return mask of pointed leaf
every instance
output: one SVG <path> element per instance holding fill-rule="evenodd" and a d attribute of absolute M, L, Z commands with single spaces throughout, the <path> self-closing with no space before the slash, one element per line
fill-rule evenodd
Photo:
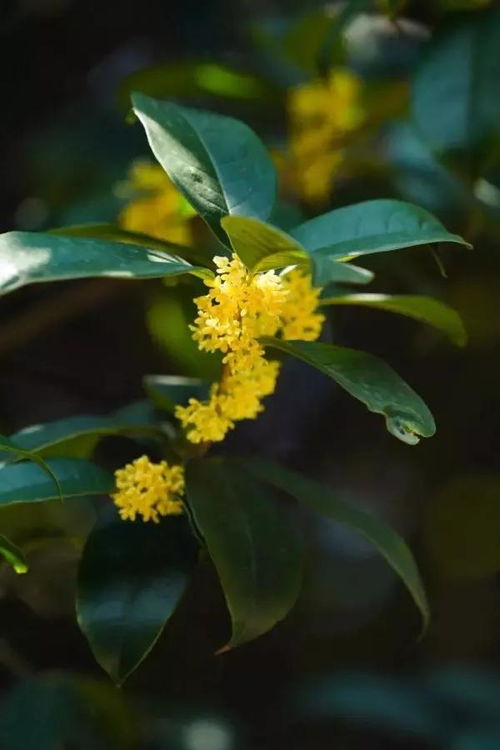
<path fill-rule="evenodd" d="M 118 225 L 107 223 L 85 223 L 85 224 L 65 226 L 51 229 L 49 233 L 61 235 L 97 238 L 122 243 L 136 245 L 142 248 L 146 248 L 177 256 L 196 266 L 211 268 L 213 264 L 209 254 L 198 249 L 177 244 L 141 233 L 123 229 Z M 197 275 L 201 275 L 205 272 L 200 268 Z M 213 275 L 207 271 L 205 276 L 209 277 Z"/>
<path fill-rule="evenodd" d="M 8 232 L 0 236 L 0 256 L 2 260 L 0 268 L 0 294 L 8 292 L 27 284 L 72 279 L 93 277 L 132 278 L 151 278 L 191 273 L 196 275 L 200 269 L 177 256 L 144 247 L 121 243 L 76 236 L 72 237 L 46 233 L 16 232 Z"/>
<path fill-rule="evenodd" d="M 22 462 L 18 463 L 0 465 L 0 506 L 17 503 L 41 502 L 60 498 L 56 483 L 43 467 L 32 463 Z M 61 458 L 46 461 L 46 465 L 56 478 L 60 486 L 62 494 L 65 498 L 90 495 L 107 494 L 113 489 L 114 480 L 112 475 L 91 462 L 81 459 L 71 459 Z"/>
<path fill-rule="evenodd" d="M 320 253 L 344 260 L 368 254 L 385 252 L 432 243 L 451 242 L 468 246 L 467 242 L 457 235 L 448 233 L 444 226 L 429 212 L 421 208 L 401 201 L 380 199 L 368 201 L 338 209 L 333 210 L 308 221 L 291 230 L 290 234 L 311 253 Z"/>
<path fill-rule="evenodd" d="M 291 237 L 281 230 L 260 220 L 242 216 L 228 216 L 222 219 L 221 223 L 229 238 L 233 249 L 250 271 L 266 271 L 291 265 L 302 264 L 309 265 L 309 257 L 304 248 Z"/>
<path fill-rule="evenodd" d="M 205 220 L 222 242 L 227 243 L 227 239 L 220 225 L 220 221 L 223 216 L 235 214 L 267 219 L 272 211 L 276 193 L 276 172 L 264 146 L 254 133 L 243 123 L 225 116 L 180 106 L 169 102 L 160 101 L 136 92 L 132 97 L 134 111 L 145 128 L 149 144 L 155 156 L 180 191 Z"/>
<path fill-rule="evenodd" d="M 384 361 L 370 354 L 357 350 L 316 342 L 290 341 L 268 338 L 261 338 L 262 343 L 294 356 L 311 365 L 333 379 L 353 396 L 361 401 L 370 411 L 381 414 L 385 417 L 387 430 L 393 435 L 407 444 L 415 444 L 419 442 L 419 436 L 430 437 L 435 433 L 435 425 L 433 417 L 423 400 Z"/>
<path fill-rule="evenodd" d="M 100 439 L 106 436 L 115 435 L 146 436 L 165 440 L 165 435 L 162 431 L 159 424 L 140 423 L 126 416 L 122 417 L 118 414 L 107 416 L 83 415 L 74 416 L 43 424 L 34 425 L 24 428 L 10 437 L 22 448 L 43 455 L 67 455 L 65 451 L 71 451 L 72 457 L 86 457 L 92 453 Z"/>
<path fill-rule="evenodd" d="M 172 615 L 188 585 L 197 556 L 195 543 L 185 516 L 166 516 L 157 524 L 121 520 L 113 505 L 104 509 L 87 541 L 80 566 L 77 601 L 77 612 L 80 628 L 87 638 L 97 661 L 116 683 L 122 684 L 150 652 L 160 635 L 165 624 Z"/>
<path fill-rule="evenodd" d="M 311 256 L 313 271 L 313 282 L 315 286 L 327 287 L 330 284 L 365 284 L 371 282 L 374 277 L 374 273 L 370 270 L 359 267 L 349 263 L 341 262 L 332 257 L 318 253 L 312 253 Z"/>
<path fill-rule="evenodd" d="M 144 387 L 147 393 L 155 404 L 160 408 L 173 412 L 177 404 L 186 405 L 191 397 L 201 400 L 208 398 L 209 385 L 200 379 L 180 376 L 160 375 L 146 375 L 143 379 Z"/>
<path fill-rule="evenodd" d="M 411 551 L 400 535 L 389 526 L 375 516 L 340 500 L 331 489 L 294 471 L 283 468 L 275 464 L 257 460 L 243 461 L 245 467 L 256 476 L 295 497 L 298 501 L 307 505 L 317 512 L 362 534 L 375 546 L 399 576 L 409 591 L 421 613 L 424 627 L 427 627 L 429 620 L 429 607 L 424 587 L 415 561 Z"/>
<path fill-rule="evenodd" d="M 467 340 L 467 335 L 460 316 L 455 310 L 438 300 L 429 297 L 413 295 L 356 294 L 344 295 L 321 298 L 321 305 L 356 305 L 389 311 L 410 317 L 433 326 L 449 336 L 450 340 L 459 346 L 464 346 Z"/>
<path fill-rule="evenodd" d="M 280 514 L 269 489 L 230 462 L 217 458 L 189 463 L 187 469 L 187 499 L 196 524 L 204 538 L 209 553 L 218 572 L 232 621 L 232 637 L 225 648 L 231 648 L 256 638 L 270 629 L 289 612 L 297 597 L 301 578 L 301 554 L 296 538 L 285 517 Z"/>
<path fill-rule="evenodd" d="M 28 566 L 21 550 L 12 542 L 6 537 L 0 534 L 0 555 L 3 556 L 6 561 L 14 570 L 18 574 L 25 574 L 28 570 Z"/>

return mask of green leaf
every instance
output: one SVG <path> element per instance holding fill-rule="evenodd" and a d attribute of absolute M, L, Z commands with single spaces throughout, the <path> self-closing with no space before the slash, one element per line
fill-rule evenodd
<path fill-rule="evenodd" d="M 220 579 L 232 621 L 232 636 L 224 651 L 258 637 L 270 629 L 288 613 L 297 598 L 301 579 L 301 554 L 296 538 L 285 517 L 280 514 L 270 490 L 233 464 L 218 458 L 188 463 L 186 476 L 187 500 L 195 522 L 203 537 Z"/>
<path fill-rule="evenodd" d="M 493 9 L 452 19 L 432 41 L 415 74 L 412 84 L 411 102 L 413 119 L 419 131 L 433 148 L 442 152 L 486 152 L 500 135 L 500 100 L 498 93 L 500 74 L 500 10 Z"/>
<path fill-rule="evenodd" d="M 115 435 L 121 435 L 142 436 L 165 439 L 165 435 L 159 426 L 135 421 L 125 414 L 123 418 L 119 413 L 109 416 L 98 416 L 90 415 L 74 416 L 48 423 L 29 426 L 11 436 L 21 448 L 43 455 L 67 455 L 66 451 L 71 451 L 71 455 L 75 457 L 86 457 L 92 453 L 98 443 L 104 436 Z"/>
<path fill-rule="evenodd" d="M 429 621 L 429 609 L 426 594 L 413 555 L 403 539 L 389 526 L 371 514 L 348 504 L 337 498 L 330 489 L 294 471 L 282 468 L 278 465 L 257 460 L 244 461 L 244 464 L 254 475 L 288 493 L 320 514 L 360 532 L 364 536 L 375 546 L 399 576 L 409 591 L 421 613 L 425 630 Z"/>
<path fill-rule="evenodd" d="M 2 262 L 0 269 L 0 294 L 12 291 L 27 284 L 72 279 L 94 277 L 131 278 L 153 278 L 191 273 L 197 275 L 200 269 L 191 265 L 180 257 L 159 251 L 127 244 L 77 236 L 72 237 L 46 233 L 16 232 L 8 232 L 0 236 L 0 255 Z M 204 274 L 206 269 L 201 269 Z"/>
<path fill-rule="evenodd" d="M 272 211 L 276 193 L 276 172 L 264 146 L 254 133 L 243 123 L 231 118 L 154 99 L 136 92 L 132 97 L 134 111 L 145 128 L 149 144 L 156 158 L 185 197 L 204 219 L 223 243 L 228 242 L 219 222 L 223 216 L 235 214 L 267 219 Z"/>
<path fill-rule="evenodd" d="M 88 640 L 97 661 L 116 683 L 122 684 L 150 652 L 160 635 L 165 624 L 174 612 L 189 582 L 190 576 L 197 559 L 196 546 L 185 516 L 166 516 L 157 524 L 121 520 L 114 506 L 108 506 L 103 511 L 87 541 L 80 566 L 77 599 L 78 624 Z"/>
<path fill-rule="evenodd" d="M 133 245 L 175 255 L 194 265 L 209 268 L 213 266 L 211 257 L 202 251 L 197 249 L 155 238 L 143 233 L 126 230 L 114 224 L 106 223 L 87 223 L 76 225 L 64 226 L 49 230 L 51 234 L 68 236 L 87 237 L 95 238 Z M 211 277 L 212 273 L 199 267 L 196 276 Z"/>
<path fill-rule="evenodd" d="M 308 221 L 293 229 L 290 234 L 311 253 L 321 253 L 339 259 L 345 260 L 369 254 L 391 251 L 426 244 L 447 242 L 458 243 L 469 247 L 468 243 L 457 235 L 448 233 L 444 226 L 431 214 L 422 208 L 401 201 L 381 199 L 368 201 L 333 210 Z"/>
<path fill-rule="evenodd" d="M 309 257 L 305 249 L 286 233 L 275 227 L 259 220 L 243 216 L 227 216 L 220 221 L 229 238 L 233 249 L 247 267 L 254 272 L 270 270 L 298 264 L 309 264 Z"/>
<path fill-rule="evenodd" d="M 375 276 L 372 271 L 347 263 L 341 262 L 329 256 L 318 253 L 313 253 L 311 257 L 313 269 L 313 282 L 315 286 L 325 287 L 332 283 L 349 284 L 365 284 L 371 282 Z"/>
<path fill-rule="evenodd" d="M 402 441 L 412 445 L 419 442 L 419 436 L 430 437 L 435 433 L 435 423 L 432 415 L 425 403 L 384 361 L 370 354 L 356 350 L 317 342 L 285 341 L 266 337 L 261 339 L 262 343 L 289 354 L 311 365 L 333 379 L 350 394 L 365 404 L 369 411 L 381 414 L 385 417 L 387 430 Z"/>
<path fill-rule="evenodd" d="M 8 461 L 11 457 L 14 460 L 22 460 L 31 461 L 39 466 L 42 471 L 50 478 L 57 490 L 58 497 L 62 500 L 62 492 L 57 478 L 42 457 L 32 452 L 26 447 L 16 443 L 10 438 L 0 435 L 0 470 L 3 466 L 2 461 Z"/>
<path fill-rule="evenodd" d="M 144 388 L 154 403 L 160 408 L 173 412 L 177 404 L 186 405 L 191 397 L 201 400 L 208 398 L 209 385 L 205 382 L 197 378 L 165 375 L 146 375 L 143 379 Z"/>
<path fill-rule="evenodd" d="M 0 534 L 0 555 L 3 556 L 6 561 L 14 570 L 18 574 L 25 574 L 28 570 L 28 566 L 21 550 L 12 542 L 4 536 Z"/>
<path fill-rule="evenodd" d="M 57 486 L 51 476 L 42 467 L 37 464 L 22 462 L 18 463 L 0 465 L 0 506 L 19 503 L 41 502 L 60 498 Z M 91 462 L 81 459 L 71 459 L 61 458 L 46 461 L 46 466 L 58 481 L 62 493 L 65 498 L 90 495 L 107 494 L 113 489 L 114 480 L 112 475 Z"/>
<path fill-rule="evenodd" d="M 429 297 L 412 295 L 357 294 L 341 295 L 321 299 L 321 305 L 355 305 L 384 310 L 404 315 L 433 326 L 449 336 L 450 340 L 459 346 L 464 346 L 467 340 L 467 335 L 460 316 L 455 310 L 438 300 Z"/>

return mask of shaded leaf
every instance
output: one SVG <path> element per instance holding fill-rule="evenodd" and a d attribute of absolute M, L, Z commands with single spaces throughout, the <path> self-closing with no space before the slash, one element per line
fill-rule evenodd
<path fill-rule="evenodd" d="M 12 291 L 27 284 L 89 277 L 134 278 L 151 278 L 191 273 L 195 275 L 201 270 L 179 257 L 145 247 L 78 236 L 67 236 L 45 233 L 17 232 L 8 232 L 0 236 L 0 254 L 2 261 L 0 268 L 0 294 Z"/>
<path fill-rule="evenodd" d="M 457 243 L 468 246 L 467 242 L 457 235 L 448 233 L 444 226 L 431 214 L 424 209 L 401 201 L 381 199 L 368 201 L 333 210 L 308 221 L 291 230 L 290 234 L 311 253 L 320 253 L 344 260 L 368 254 L 391 251 L 421 245 L 445 242 Z"/>
<path fill-rule="evenodd" d="M 233 464 L 218 458 L 189 462 L 186 476 L 187 498 L 194 520 L 203 537 L 220 579 L 232 621 L 232 636 L 224 650 L 234 647 L 256 638 L 270 629 L 289 612 L 297 598 L 301 577 L 301 554 L 296 538 L 284 516 L 279 513 L 270 490 Z"/>
<path fill-rule="evenodd" d="M 25 462 L 5 464 L 0 466 L 0 506 L 17 503 L 39 502 L 56 499 L 60 497 L 57 485 L 45 469 L 37 464 Z M 72 459 L 60 458 L 46 461 L 46 465 L 59 484 L 62 493 L 65 498 L 90 495 L 106 494 L 110 492 L 114 485 L 113 475 L 90 462 L 82 459 Z"/>
<path fill-rule="evenodd" d="M 443 332 L 458 346 L 464 346 L 467 340 L 467 335 L 459 314 L 452 308 L 436 299 L 429 297 L 413 295 L 356 294 L 341 295 L 330 297 L 326 297 L 321 300 L 321 305 L 356 305 L 389 311 L 410 317 L 433 326 Z"/>
<path fill-rule="evenodd" d="M 254 133 L 243 123 L 228 117 L 156 100 L 136 92 L 132 97 L 134 111 L 145 128 L 149 143 L 154 155 L 183 195 L 200 214 L 223 243 L 228 242 L 219 222 L 223 216 L 235 214 L 267 219 L 272 211 L 276 192 L 276 172 L 264 146 Z"/>
<path fill-rule="evenodd" d="M 317 342 L 287 341 L 265 337 L 261 339 L 262 343 L 294 356 L 311 365 L 333 379 L 344 389 L 363 403 L 370 411 L 381 414 L 385 417 L 387 430 L 393 435 L 407 444 L 418 444 L 420 436 L 429 437 L 435 433 L 435 422 L 428 408 L 421 398 L 400 377 L 394 370 L 382 360 L 368 353 L 352 349 Z"/>
<path fill-rule="evenodd" d="M 116 683 L 122 684 L 153 648 L 165 624 L 175 610 L 189 582 L 190 576 L 197 559 L 196 546 L 185 516 L 169 516 L 162 518 L 158 524 L 121 520 L 116 509 L 111 505 L 104 509 L 87 541 L 80 566 L 77 601 L 78 622 L 90 645 L 97 661 Z"/>
<path fill-rule="evenodd" d="M 429 619 L 429 609 L 425 590 L 418 569 L 411 551 L 400 535 L 380 519 L 339 499 L 331 489 L 294 471 L 283 468 L 275 464 L 256 460 L 242 462 L 251 472 L 261 479 L 288 493 L 317 512 L 362 534 L 375 546 L 401 579 L 409 591 L 421 613 L 424 627 L 427 627 Z"/>

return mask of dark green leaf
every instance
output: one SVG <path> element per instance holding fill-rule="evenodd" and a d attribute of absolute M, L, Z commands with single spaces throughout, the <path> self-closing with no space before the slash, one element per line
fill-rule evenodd
<path fill-rule="evenodd" d="M 381 199 L 368 201 L 331 211 L 308 221 L 293 229 L 290 234 L 310 252 L 324 254 L 339 259 L 349 259 L 368 254 L 391 251 L 426 244 L 451 242 L 468 246 L 467 242 L 457 235 L 448 233 L 444 226 L 431 214 L 422 208 L 396 200 Z"/>
<path fill-rule="evenodd" d="M 373 280 L 374 273 L 366 269 L 347 263 L 341 262 L 327 255 L 320 253 L 312 253 L 311 257 L 313 270 L 313 281 L 315 286 L 320 286 L 324 287 L 330 284 L 366 284 Z"/>
<path fill-rule="evenodd" d="M 160 408 L 172 412 L 177 404 L 186 405 L 191 397 L 201 400 L 207 399 L 209 387 L 207 383 L 199 379 L 179 376 L 159 375 L 146 375 L 143 379 L 144 386 L 147 393 L 155 404 Z"/>
<path fill-rule="evenodd" d="M 251 640 L 263 634 L 284 618 L 295 602 L 299 590 L 301 577 L 301 556 L 297 541 L 285 517 L 280 514 L 270 490 L 230 462 L 216 458 L 189 463 L 187 469 L 187 499 L 196 524 L 204 538 L 207 548 L 219 575 L 232 621 L 232 637 L 225 648 L 231 648 Z"/>
<path fill-rule="evenodd" d="M 333 379 L 353 396 L 361 401 L 370 411 L 381 414 L 385 417 L 387 429 L 392 435 L 409 444 L 419 443 L 419 436 L 430 437 L 435 433 L 435 425 L 433 417 L 423 400 L 382 360 L 365 352 L 317 342 L 285 341 L 269 338 L 262 338 L 262 343 L 294 356 L 313 366 Z"/>
<path fill-rule="evenodd" d="M 226 244 L 227 240 L 219 222 L 223 216 L 235 214 L 267 219 L 272 211 L 276 192 L 276 172 L 264 146 L 254 133 L 244 124 L 231 118 L 156 100 L 142 94 L 137 93 L 132 96 L 134 110 L 145 128 L 150 146 L 155 156 L 181 192 L 206 221 L 221 241 Z"/>
<path fill-rule="evenodd" d="M 243 462 L 250 471 L 263 480 L 290 494 L 301 502 L 309 506 L 319 513 L 361 533 L 376 547 L 399 576 L 411 594 L 422 615 L 424 627 L 429 623 L 429 609 L 426 594 L 413 555 L 403 539 L 389 526 L 371 514 L 342 501 L 328 488 L 298 473 L 271 463 L 254 460 Z"/>
<path fill-rule="evenodd" d="M 106 277 L 130 279 L 135 278 L 151 278 L 191 273 L 197 275 L 200 269 L 191 265 L 181 258 L 167 253 L 127 244 L 76 236 L 72 237 L 46 233 L 10 232 L 0 235 L 0 255 L 2 262 L 0 269 L 0 294 L 8 292 L 28 284 L 70 279 L 94 277 Z M 205 273 L 207 269 L 201 269 L 201 274 Z"/>
<path fill-rule="evenodd" d="M 498 93 L 500 74 L 500 10 L 493 9 L 454 19 L 433 39 L 416 72 L 412 87 L 412 114 L 419 131 L 433 148 L 442 152 L 470 152 L 485 151 L 500 134 L 500 100 Z"/>
<path fill-rule="evenodd" d="M 14 570 L 17 574 L 22 574 L 28 572 L 28 566 L 21 550 L 17 546 L 4 536 L 0 534 L 0 554 Z"/>
<path fill-rule="evenodd" d="M 60 497 L 56 483 L 43 467 L 32 463 L 23 462 L 17 463 L 0 465 L 0 506 L 16 503 L 39 502 L 56 499 Z M 56 478 L 60 486 L 62 494 L 66 498 L 110 493 L 114 485 L 113 476 L 96 465 L 83 459 L 69 459 L 61 458 L 46 461 L 46 465 Z"/>
<path fill-rule="evenodd" d="M 110 506 L 104 509 L 86 544 L 80 566 L 77 603 L 78 622 L 90 645 L 96 659 L 115 682 L 122 684 L 153 648 L 165 624 L 175 610 L 188 584 L 197 556 L 195 543 L 185 516 L 166 516 L 157 524 L 121 520 L 115 508 Z"/>
<path fill-rule="evenodd" d="M 286 233 L 275 227 L 259 220 L 243 216 L 228 216 L 222 219 L 221 223 L 229 238 L 233 248 L 245 265 L 252 271 L 265 271 L 297 264 L 309 264 L 309 256 L 302 246 Z"/>
<path fill-rule="evenodd" d="M 88 223 L 84 224 L 65 226 L 50 230 L 51 234 L 82 237 L 90 237 L 139 246 L 143 249 L 146 248 L 177 256 L 194 265 L 204 267 L 211 268 L 213 264 L 211 259 L 207 254 L 200 250 L 151 237 L 149 235 L 124 229 L 114 224 L 104 223 Z M 196 275 L 210 277 L 212 274 L 199 268 Z"/>
<path fill-rule="evenodd" d="M 404 315 L 433 326 L 445 333 L 456 345 L 463 346 L 467 340 L 467 335 L 460 317 L 456 311 L 438 300 L 429 297 L 409 295 L 359 294 L 352 294 L 346 295 L 342 294 L 337 296 L 327 297 L 321 300 L 321 305 L 356 305 L 379 309 Z"/>
<path fill-rule="evenodd" d="M 48 423 L 30 426 L 15 433 L 12 437 L 21 448 L 43 455 L 67 455 L 65 451 L 71 451 L 72 456 L 85 458 L 92 453 L 101 438 L 111 435 L 119 435 L 142 436 L 165 439 L 165 435 L 161 430 L 159 424 L 155 426 L 147 423 L 140 423 L 124 415 L 115 414 L 110 416 L 98 416 L 90 415 L 74 416 Z"/>

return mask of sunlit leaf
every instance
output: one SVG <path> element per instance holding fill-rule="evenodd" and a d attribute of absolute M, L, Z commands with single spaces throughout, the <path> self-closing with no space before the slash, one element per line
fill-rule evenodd
<path fill-rule="evenodd" d="M 309 265 L 309 256 L 302 246 L 286 233 L 270 224 L 252 218 L 241 216 L 228 216 L 222 219 L 221 223 L 229 238 L 233 249 L 248 268 L 253 271 L 265 271 L 297 264 Z"/>
<path fill-rule="evenodd" d="M 65 236 L 46 233 L 11 232 L 0 235 L 0 256 L 2 260 L 0 268 L 0 294 L 12 291 L 27 284 L 72 279 L 95 277 L 105 277 L 129 279 L 174 276 L 188 273 L 197 274 L 200 269 L 179 257 L 145 247 L 78 236 Z"/>

